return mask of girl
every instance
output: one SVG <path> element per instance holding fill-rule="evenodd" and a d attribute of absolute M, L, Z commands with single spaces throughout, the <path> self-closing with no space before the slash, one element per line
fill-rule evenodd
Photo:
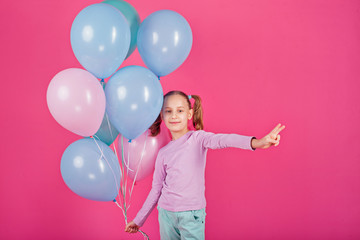
<path fill-rule="evenodd" d="M 286 127 L 279 124 L 267 135 L 261 139 L 256 139 L 255 137 L 232 134 L 216 134 L 203 131 L 202 110 L 200 97 L 196 95 L 187 95 L 180 91 L 171 91 L 164 96 L 164 104 L 159 117 L 150 128 L 153 136 L 156 136 L 160 131 L 160 126 L 162 119 L 172 135 L 172 140 L 158 152 L 153 177 L 152 188 L 145 202 L 133 221 L 127 224 L 125 231 L 130 233 L 134 233 L 138 231 L 157 204 L 158 205 L 160 232 L 161 239 L 165 240 L 180 239 L 205 239 L 205 208 L 206 204 L 205 195 L 205 183 L 204 175 L 207 150 L 230 147 L 235 147 L 254 151 L 257 147 L 265 149 L 273 145 L 275 146 L 279 145 L 280 137 L 279 133 Z M 190 131 L 188 128 L 188 120 L 192 119 L 196 131 Z M 190 97 L 195 100 L 194 107 L 191 109 Z"/>

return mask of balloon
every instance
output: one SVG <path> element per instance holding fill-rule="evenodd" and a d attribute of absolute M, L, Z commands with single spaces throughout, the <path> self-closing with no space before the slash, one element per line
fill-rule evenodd
<path fill-rule="evenodd" d="M 117 130 L 125 137 L 131 140 L 136 138 L 142 134 L 145 130 L 149 128 L 159 115 L 163 102 L 163 93 L 161 85 L 156 76 L 149 70 L 143 67 L 137 66 L 127 66 L 116 72 L 109 80 L 105 88 L 106 102 L 106 110 L 110 119 L 110 120 Z"/>
<path fill-rule="evenodd" d="M 140 19 L 139 15 L 134 7 L 128 3 L 124 1 L 120 0 L 106 0 L 101 3 L 105 3 L 113 6 L 117 8 L 125 17 L 129 25 L 131 34 L 131 40 L 129 50 L 125 59 L 129 57 L 136 47 L 137 38 L 137 34 L 140 23 Z"/>
<path fill-rule="evenodd" d="M 159 150 L 164 146 L 170 141 L 170 137 L 167 131 L 161 130 L 160 134 L 154 137 L 151 137 L 151 132 L 148 130 L 141 135 L 130 143 L 124 139 L 123 142 L 125 161 L 124 167 L 127 169 L 128 175 L 134 181 L 136 172 L 137 172 L 136 181 L 141 180 L 150 175 L 154 171 L 155 161 Z M 121 135 L 119 135 L 117 147 L 120 154 L 121 152 Z M 129 153 L 129 158 L 127 157 Z"/>
<path fill-rule="evenodd" d="M 96 136 L 97 138 L 108 145 L 111 145 L 114 141 L 118 135 L 119 133 L 116 128 L 112 125 L 109 119 L 108 115 L 105 110 L 105 113 L 103 119 L 103 120 L 99 129 L 94 135 L 94 137 Z M 102 81 L 101 83 L 103 88 L 105 89 L 105 85 L 107 85 Z"/>
<path fill-rule="evenodd" d="M 164 76 L 170 73 L 179 67 L 185 60 L 190 52 L 192 44 L 192 31 L 187 21 L 179 14 L 173 11 L 167 10 L 161 10 L 153 13 L 146 18 L 139 27 L 137 42 L 140 55 L 147 67 L 151 70 L 158 76 Z"/>
<path fill-rule="evenodd" d="M 110 121 L 107 113 L 105 112 L 101 125 L 98 131 L 93 135 L 95 138 L 100 140 L 109 146 L 111 145 L 119 134 L 119 133 L 116 128 L 112 125 Z"/>
<path fill-rule="evenodd" d="M 97 140 L 89 138 L 85 138 L 77 141 L 68 146 L 63 155 L 61 161 L 61 173 L 64 181 L 69 188 L 75 193 L 80 196 L 90 200 L 103 201 L 110 201 L 115 199 L 118 194 L 120 186 L 120 181 L 121 175 L 119 163 L 113 151 L 105 144 Z"/>
<path fill-rule="evenodd" d="M 83 69 L 71 68 L 59 72 L 51 81 L 47 90 L 47 103 L 51 114 L 59 124 L 68 130 L 82 136 L 91 136 L 98 130 L 102 121 L 105 111 L 105 94 L 98 80 L 91 74 Z"/>
<path fill-rule="evenodd" d="M 106 4 L 101 3 L 91 5 L 85 8 L 78 14 L 73 22 L 71 29 L 71 46 L 76 57 L 82 66 L 97 77 L 103 79 L 108 77 L 116 71 L 124 60 L 128 52 L 130 43 L 130 29 L 126 19 L 121 12 L 112 6 Z"/>

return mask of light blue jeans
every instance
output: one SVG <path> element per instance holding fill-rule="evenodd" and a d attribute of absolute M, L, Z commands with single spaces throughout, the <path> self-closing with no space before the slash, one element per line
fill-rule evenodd
<path fill-rule="evenodd" d="M 157 208 L 159 213 L 159 217 L 160 232 L 161 240 L 205 240 L 205 217 L 206 215 L 205 208 L 198 210 L 184 211 L 176 212 L 168 211 L 158 206 Z"/>

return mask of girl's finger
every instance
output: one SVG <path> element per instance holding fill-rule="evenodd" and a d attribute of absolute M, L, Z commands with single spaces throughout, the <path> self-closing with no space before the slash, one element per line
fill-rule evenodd
<path fill-rule="evenodd" d="M 276 133 L 279 128 L 280 128 L 281 124 L 280 123 L 270 132 L 275 133 Z"/>
<path fill-rule="evenodd" d="M 276 134 L 279 134 L 284 128 L 285 130 L 285 125 L 283 125 L 283 126 L 279 128 L 276 132 Z"/>

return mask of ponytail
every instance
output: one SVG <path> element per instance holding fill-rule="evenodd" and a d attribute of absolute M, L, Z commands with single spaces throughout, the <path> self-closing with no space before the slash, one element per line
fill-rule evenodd
<path fill-rule="evenodd" d="M 158 117 L 155 121 L 150 128 L 149 128 L 151 132 L 151 136 L 153 137 L 157 136 L 160 132 L 160 128 L 162 120 L 161 117 L 160 113 Z"/>
<path fill-rule="evenodd" d="M 198 95 L 188 95 L 195 100 L 193 108 L 194 113 L 193 118 L 193 125 L 196 130 L 203 130 L 204 127 L 203 122 L 203 112 L 202 108 L 201 99 Z"/>
<path fill-rule="evenodd" d="M 191 104 L 190 99 L 192 98 L 195 100 L 193 108 L 193 125 L 196 130 L 203 130 L 204 127 L 203 122 L 203 112 L 202 108 L 201 99 L 198 95 L 187 95 L 181 91 L 171 91 L 164 95 L 164 103 L 166 98 L 167 97 L 173 95 L 180 95 L 186 98 L 189 108 L 190 110 L 191 108 Z M 158 117 L 155 121 L 150 128 L 149 128 L 151 132 L 151 136 L 157 136 L 160 132 L 160 127 L 162 122 L 161 115 L 160 113 Z"/>

